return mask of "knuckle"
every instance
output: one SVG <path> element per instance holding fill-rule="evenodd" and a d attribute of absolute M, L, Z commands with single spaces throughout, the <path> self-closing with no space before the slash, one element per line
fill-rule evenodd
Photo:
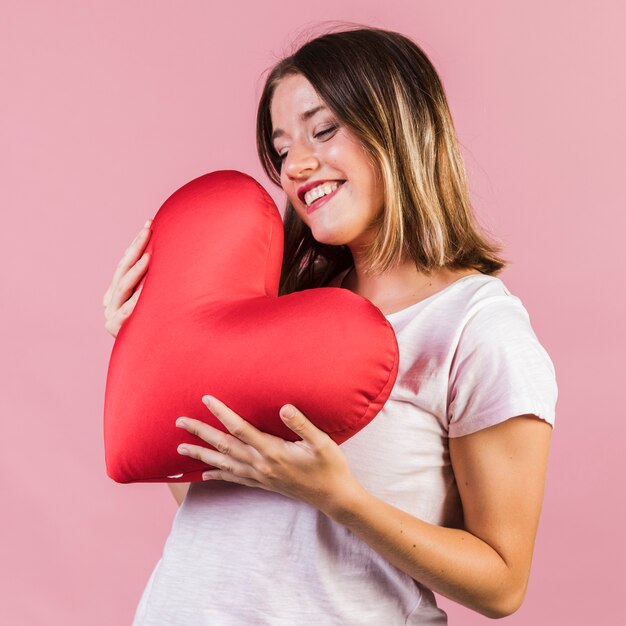
<path fill-rule="evenodd" d="M 230 452 L 230 445 L 224 440 L 218 440 L 216 444 L 216 448 L 220 453 L 225 454 L 229 454 Z"/>
<path fill-rule="evenodd" d="M 275 472 L 272 465 L 268 463 L 264 462 L 257 467 L 257 471 L 265 478 L 269 479 L 273 479 L 275 476 Z"/>
<path fill-rule="evenodd" d="M 281 456 L 279 450 L 273 447 L 269 447 L 271 448 L 264 450 L 262 458 L 259 454 L 259 461 L 261 466 L 272 464 L 276 464 L 281 462 Z"/>
<path fill-rule="evenodd" d="M 233 426 L 232 434 L 239 439 L 242 439 L 245 435 L 245 430 L 242 425 L 238 425 L 234 427 Z"/>
<path fill-rule="evenodd" d="M 305 422 L 302 420 L 297 421 L 299 422 L 293 423 L 292 421 L 292 427 L 295 431 L 300 432 L 304 430 L 305 428 Z"/>

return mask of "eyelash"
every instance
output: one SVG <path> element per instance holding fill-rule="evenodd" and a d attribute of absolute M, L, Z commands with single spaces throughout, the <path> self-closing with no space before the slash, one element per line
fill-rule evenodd
<path fill-rule="evenodd" d="M 339 127 L 335 125 L 321 131 L 315 135 L 313 136 L 316 138 L 323 136 L 337 129 Z M 288 151 L 281 154 L 277 155 L 278 160 L 281 164 L 283 162 L 287 155 Z"/>

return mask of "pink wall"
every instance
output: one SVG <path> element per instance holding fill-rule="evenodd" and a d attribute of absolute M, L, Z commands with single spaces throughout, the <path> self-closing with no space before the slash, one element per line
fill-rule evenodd
<path fill-rule="evenodd" d="M 617 391 L 624 386 L 626 295 L 624 273 L 624 56 L 622 3 L 556 0 L 552 2 L 320 0 L 314 3 L 273 2 L 271 6 L 239 1 L 33 2 L 4 1 L 0 18 L 2 227 L 0 231 L 1 305 L 0 483 L 2 488 L 0 623 L 6 624 L 68 626 L 127 624 L 168 531 L 175 507 L 165 485 L 116 485 L 104 475 L 101 429 L 104 382 L 112 341 L 102 328 L 101 299 L 119 256 L 142 225 L 176 187 L 201 174 L 221 167 L 245 170 L 269 186 L 258 165 L 254 145 L 254 115 L 263 70 L 277 59 L 300 29 L 323 19 L 351 20 L 404 32 L 425 47 L 444 79 L 468 163 L 474 200 L 483 223 L 504 241 L 512 264 L 501 278 L 529 309 L 535 330 L 556 364 L 560 393 L 545 503 L 529 590 L 522 610 L 502 623 L 534 626 L 613 624 L 622 608 L 624 497 L 626 415 Z M 489 620 L 443 600 L 454 624 L 473 626 Z"/>

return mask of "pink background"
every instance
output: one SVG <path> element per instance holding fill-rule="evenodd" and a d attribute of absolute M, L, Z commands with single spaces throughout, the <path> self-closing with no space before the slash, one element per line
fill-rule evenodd
<path fill-rule="evenodd" d="M 264 69 L 281 57 L 297 34 L 321 20 L 349 20 L 403 32 L 422 45 L 442 75 L 466 157 L 476 209 L 485 226 L 504 241 L 511 265 L 501 277 L 528 308 L 535 331 L 555 362 L 560 392 L 544 508 L 528 594 L 522 609 L 502 623 L 544 625 L 615 624 L 623 604 L 624 526 L 625 412 L 617 391 L 624 386 L 626 295 L 624 273 L 624 40 L 620 36 L 626 15 L 618 2 L 554 1 L 550 2 L 323 0 L 311 3 L 129 1 L 4 1 L 0 17 L 2 214 L 0 454 L 2 495 L 0 622 L 4 624 L 70 626 L 128 624 L 169 529 L 176 506 L 165 485 L 117 485 L 105 476 L 101 424 L 106 369 L 113 340 L 104 330 L 100 301 L 120 256 L 145 221 L 177 186 L 214 169 L 237 168 L 256 176 L 282 206 L 281 194 L 261 173 L 254 147 L 255 109 Z M 452 624 L 486 624 L 488 619 L 443 599 Z"/>

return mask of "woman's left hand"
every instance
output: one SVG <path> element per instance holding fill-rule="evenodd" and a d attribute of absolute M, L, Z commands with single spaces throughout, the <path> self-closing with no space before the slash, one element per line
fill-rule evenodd
<path fill-rule="evenodd" d="M 181 444 L 178 448 L 179 453 L 219 468 L 205 472 L 202 479 L 218 479 L 276 492 L 309 504 L 329 515 L 339 505 L 363 489 L 350 470 L 346 459 L 339 447 L 327 434 L 317 428 L 293 405 L 284 405 L 280 410 L 280 417 L 289 428 L 301 437 L 300 441 L 290 442 L 278 437 L 260 431 L 220 401 L 210 396 L 203 396 L 202 401 L 227 429 L 229 435 L 203 422 L 187 417 L 177 418 L 176 425 L 201 438 L 217 450 L 190 444 Z"/>

